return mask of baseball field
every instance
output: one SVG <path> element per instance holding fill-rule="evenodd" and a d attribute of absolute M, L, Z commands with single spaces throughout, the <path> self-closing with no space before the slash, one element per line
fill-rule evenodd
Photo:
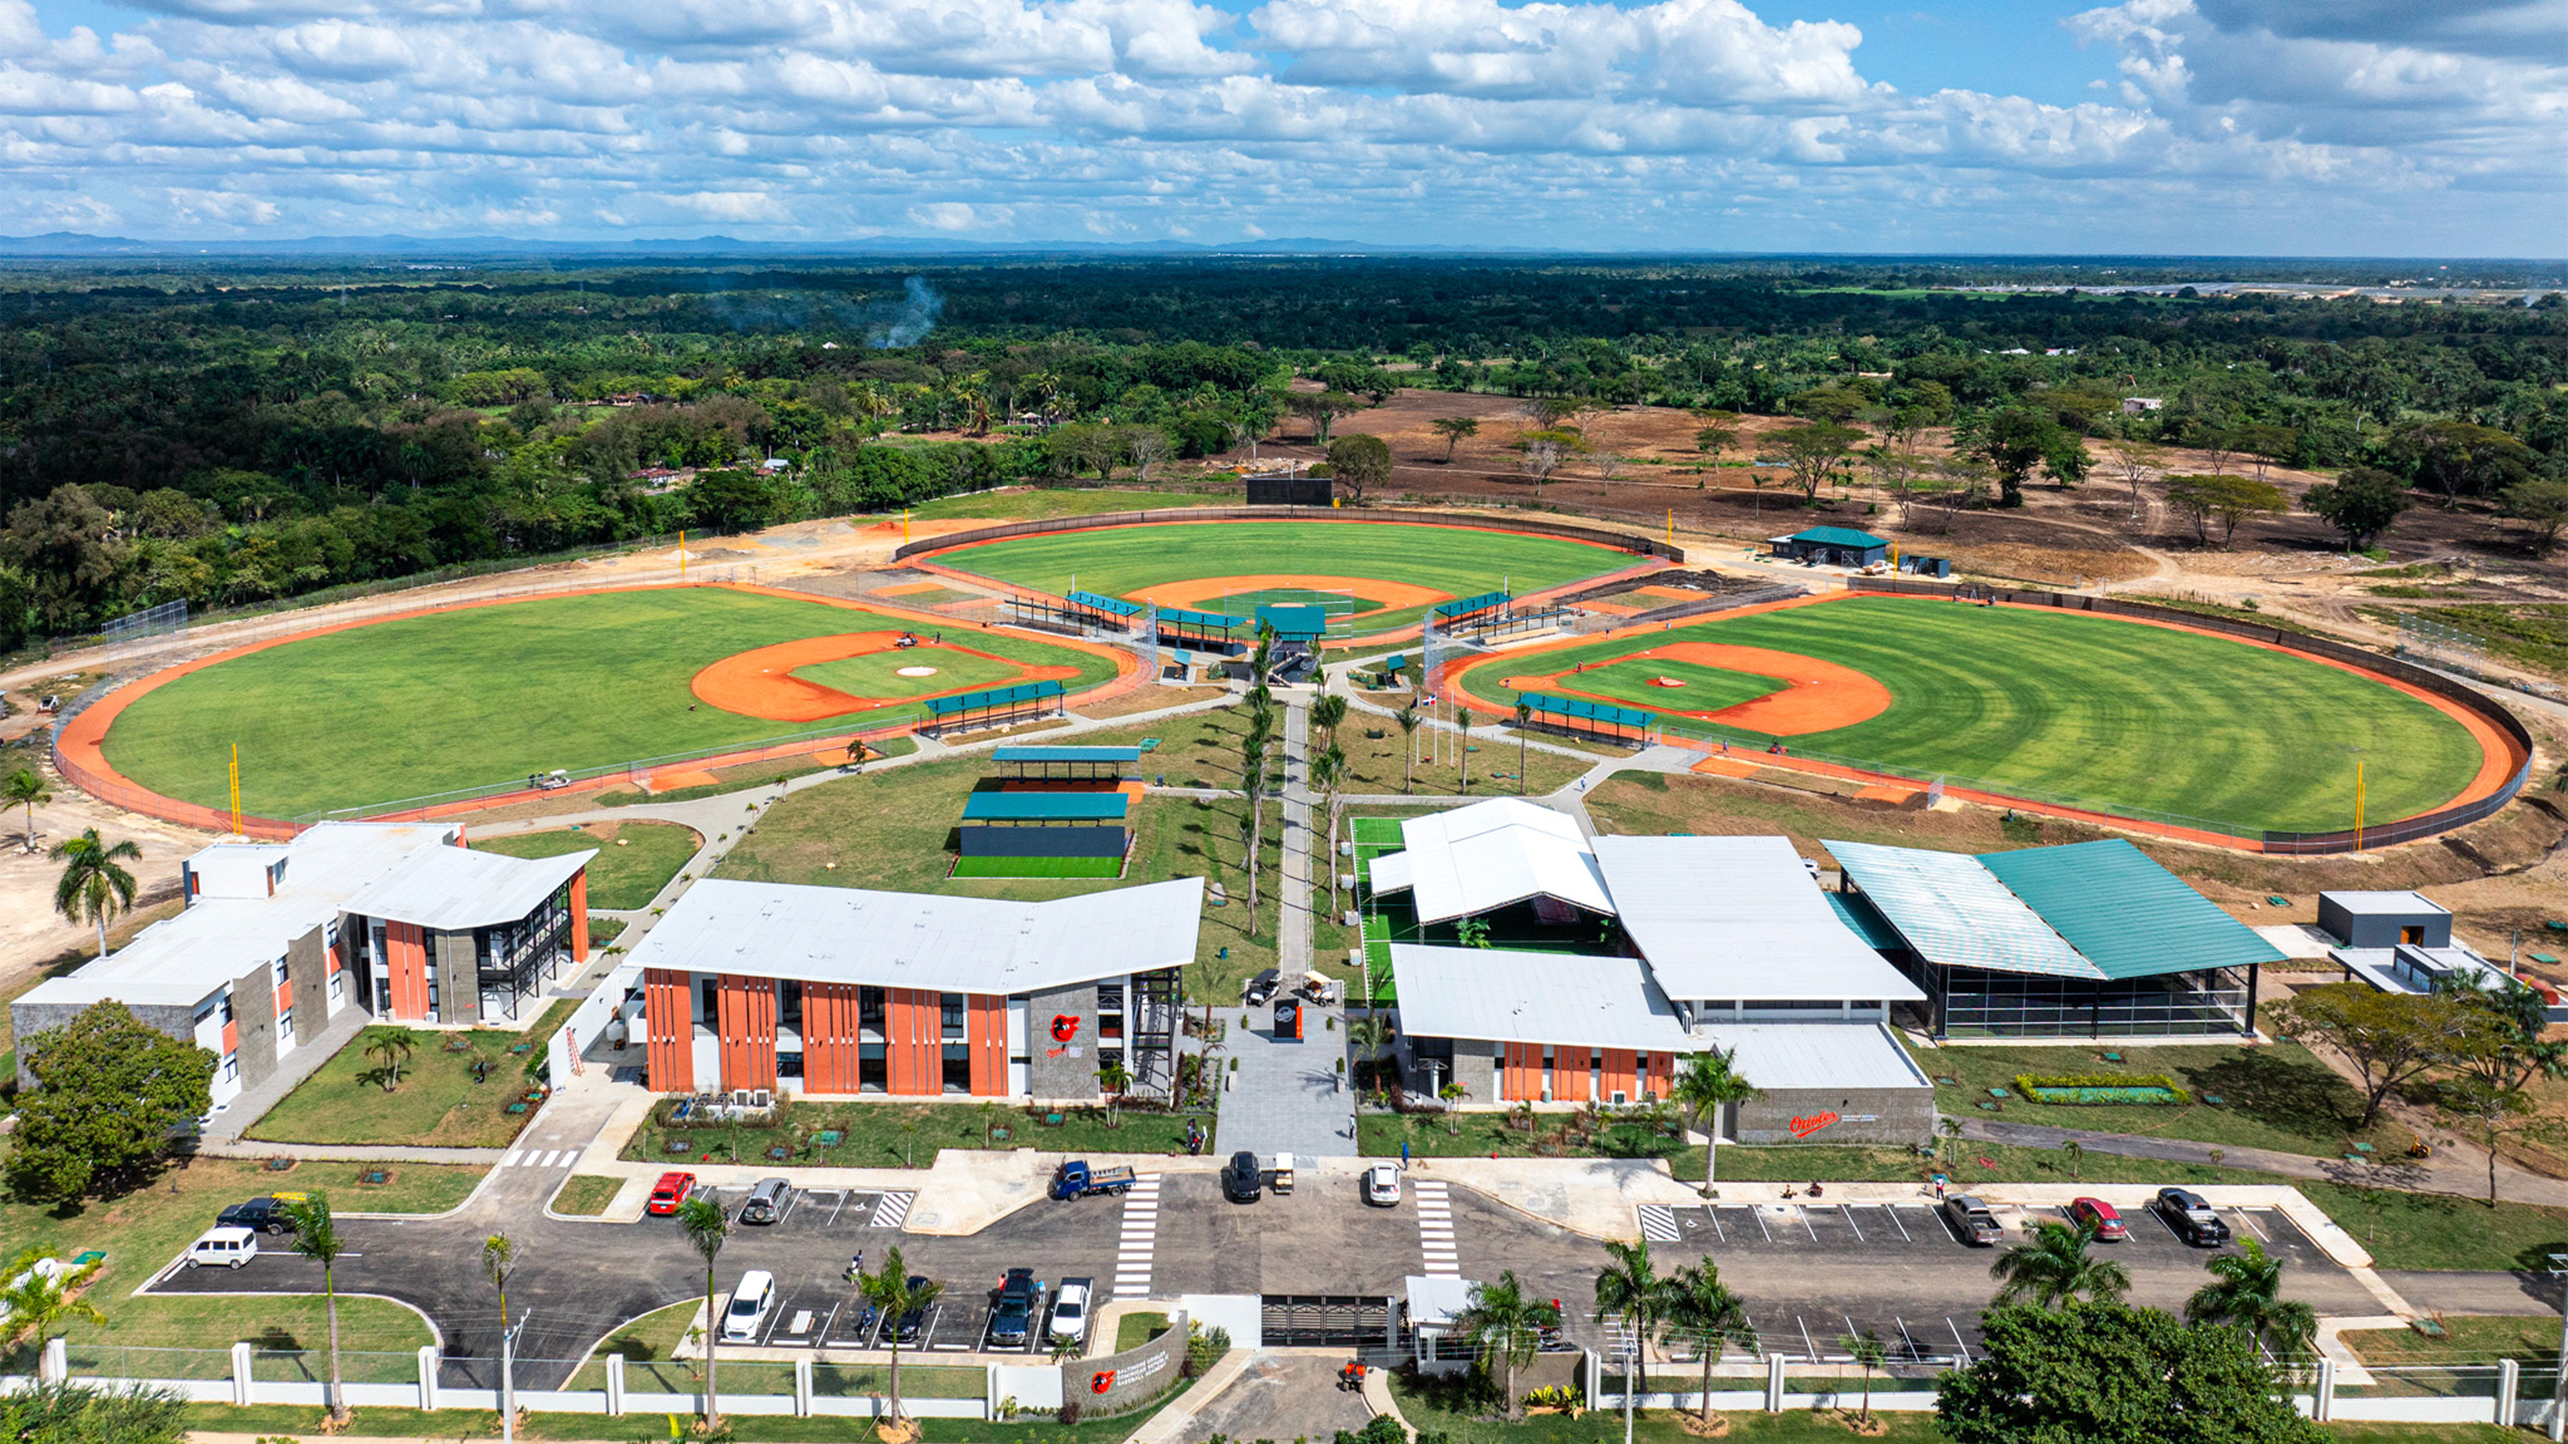
<path fill-rule="evenodd" d="M 2358 762 L 2362 763 L 2366 819 L 2376 823 L 2437 809 L 2468 789 L 2492 755 L 2472 728 L 2448 711 L 2375 676 L 2223 637 L 2127 620 L 2027 608 L 1966 606 L 1926 599 L 1849 597 L 1483 658 L 1458 674 L 1464 693 L 1493 710 L 1511 709 L 1518 691 L 1589 696 L 1663 713 L 1671 734 L 1733 737 L 1754 748 L 1779 740 L 1794 751 L 2033 798 L 2073 799 L 2133 815 L 2162 813 L 2257 829 L 2321 832 L 2354 824 Z"/>
<path fill-rule="evenodd" d="M 1054 533 L 979 543 L 933 554 L 940 566 L 1058 595 L 1074 589 L 1169 607 L 1247 615 L 1259 604 L 1317 601 L 1331 608 L 1333 634 L 1364 635 L 1415 626 L 1432 604 L 1506 589 L 1519 596 L 1623 569 L 1642 559 L 1590 543 L 1477 528 L 1389 522 L 1365 523 L 1287 522 L 1146 525 Z"/>
<path fill-rule="evenodd" d="M 1113 679 L 1118 663 L 1109 653 L 978 628 L 936 631 L 934 623 L 819 601 L 714 586 L 588 593 L 407 616 L 302 638 L 213 661 L 135 698 L 109 725 L 101 749 L 108 764 L 140 786 L 208 807 L 226 805 L 231 746 L 239 744 L 244 811 L 278 818 L 478 787 L 555 769 L 576 770 L 759 741 L 818 728 L 857 730 L 917 713 L 916 699 L 1039 677 L 1059 678 L 1072 693 Z"/>

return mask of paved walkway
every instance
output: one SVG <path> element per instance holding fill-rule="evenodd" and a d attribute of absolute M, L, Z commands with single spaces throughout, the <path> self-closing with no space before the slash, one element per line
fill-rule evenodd
<path fill-rule="evenodd" d="M 1363 1428 L 1373 1415 L 1361 1394 L 1339 1388 L 1335 1379 L 1350 1350 L 1284 1349 L 1249 1351 L 1235 1349 L 1222 1361 L 1246 1360 L 1230 1378 L 1223 1380 L 1221 1365 L 1167 1411 L 1155 1417 L 1132 1437 L 1139 1444 L 1193 1444 L 1220 1436 L 1235 1440 L 1320 1440 Z M 1187 1409 L 1185 1418 L 1162 1422 L 1181 1409 Z"/>
<path fill-rule="evenodd" d="M 1294 978 L 1310 968 L 1312 959 L 1312 896 L 1311 823 L 1313 796 L 1308 786 L 1309 744 L 1309 705 L 1299 688 L 1284 692 L 1282 823 L 1277 965 L 1284 978 Z"/>
<path fill-rule="evenodd" d="M 1358 1149 L 1352 1136 L 1354 1093 L 1343 1088 L 1334 1064 L 1345 1054 L 1343 1009 L 1305 1006 L 1305 1040 L 1277 1040 L 1271 1035 L 1272 1015 L 1255 1009 L 1231 1015 L 1224 1046 L 1237 1064 L 1221 1106 L 1220 1142 L 1223 1153 L 1248 1150 L 1265 1156 L 1284 1151 L 1305 1157 L 1353 1156 Z"/>
<path fill-rule="evenodd" d="M 2388 1159 L 2362 1163 L 2255 1148 L 1964 1118 L 1963 1137 L 2050 1150 L 2073 1138 L 2089 1151 L 2162 1161 L 2213 1164 L 2212 1152 L 2219 1152 L 2218 1165 L 2357 1186 L 2454 1195 L 2483 1200 L 2488 1196 L 2485 1158 Z M 2498 1193 L 2501 1200 L 2568 1207 L 2568 1181 L 2531 1173 L 2500 1161 L 2497 1172 Z"/>

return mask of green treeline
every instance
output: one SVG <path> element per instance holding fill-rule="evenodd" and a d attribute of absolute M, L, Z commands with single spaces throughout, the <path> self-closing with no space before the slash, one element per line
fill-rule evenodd
<path fill-rule="evenodd" d="M 653 266 L 439 271 L 392 266 L 25 269 L 0 279 L 0 649 L 85 629 L 157 601 L 228 606 L 693 528 L 729 530 L 882 509 L 1024 479 L 1125 476 L 1243 445 L 1298 413 L 1304 436 L 1410 385 L 1579 402 L 1793 415 L 1894 441 L 1950 424 L 2006 476 L 2079 469 L 2079 437 L 2178 441 L 2306 467 L 2377 467 L 2442 499 L 2495 496 L 2559 471 L 2568 435 L 2568 311 L 2553 294 L 2532 307 L 2053 291 L 1990 295 L 1919 287 L 2009 278 L 2007 262 L 1921 274 L 1912 266 L 1265 259 L 748 267 Z M 2161 398 L 2162 410 L 2124 417 L 2129 395 Z"/>

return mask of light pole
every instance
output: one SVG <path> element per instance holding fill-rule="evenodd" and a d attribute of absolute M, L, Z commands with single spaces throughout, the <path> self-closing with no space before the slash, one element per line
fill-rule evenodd
<path fill-rule="evenodd" d="M 1638 1330 L 1626 1319 L 1620 1327 L 1625 1366 L 1623 1396 L 1624 1400 L 1624 1444 L 1633 1444 L 1635 1396 L 1637 1389 L 1636 1378 L 1638 1366 Z"/>

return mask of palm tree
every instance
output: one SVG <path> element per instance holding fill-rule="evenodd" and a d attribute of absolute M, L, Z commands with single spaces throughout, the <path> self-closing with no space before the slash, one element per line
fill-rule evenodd
<path fill-rule="evenodd" d="M 1324 693 L 1313 702 L 1310 709 L 1310 721 L 1325 731 L 1333 743 L 1337 729 L 1343 724 L 1348 711 L 1348 702 L 1345 696 Z"/>
<path fill-rule="evenodd" d="M 486 1237 L 483 1248 L 483 1269 L 498 1294 L 501 1338 L 500 1408 L 503 1439 L 513 1439 L 515 1414 L 513 1383 L 513 1341 L 510 1332 L 506 1286 L 516 1267 L 513 1241 L 503 1232 Z"/>
<path fill-rule="evenodd" d="M 78 1280 L 70 1272 L 41 1270 L 40 1266 L 51 1256 L 42 1246 L 30 1246 L 8 1265 L 8 1277 L 16 1281 L 0 1291 L 0 1318 L 8 1319 L 8 1338 L 29 1337 L 41 1346 L 65 1320 L 77 1318 L 98 1326 L 106 1323 L 105 1316 L 93 1305 L 70 1292 Z"/>
<path fill-rule="evenodd" d="M 139 860 L 143 854 L 131 839 L 107 844 L 94 826 L 51 849 L 50 859 L 66 864 L 55 892 L 55 908 L 72 922 L 94 921 L 98 932 L 100 958 L 106 956 L 108 921 L 131 907 L 137 888 L 135 877 L 118 863 Z"/>
<path fill-rule="evenodd" d="M 1117 1127 L 1116 1111 L 1123 1095 L 1131 1086 L 1132 1078 L 1122 1062 L 1118 1059 L 1108 1061 L 1096 1070 L 1097 1081 L 1108 1096 L 1109 1112 L 1108 1127 Z"/>
<path fill-rule="evenodd" d="M 715 1269 L 717 1259 L 731 1233 L 731 1219 L 725 1208 L 710 1198 L 690 1198 L 679 1206 L 675 1217 L 688 1242 L 706 1262 L 705 1289 L 706 1324 L 704 1333 L 705 1371 L 704 1421 L 708 1432 L 720 1427 L 716 1375 L 716 1345 L 721 1320 L 715 1311 Z"/>
<path fill-rule="evenodd" d="M 1336 861 L 1337 815 L 1337 798 L 1346 766 L 1346 756 L 1333 739 L 1326 749 L 1312 759 L 1308 777 L 1309 785 L 1321 793 L 1325 832 L 1322 859 L 1328 872 L 1331 915 L 1337 912 L 1339 868 Z"/>
<path fill-rule="evenodd" d="M 900 1348 L 896 1325 L 902 1315 L 928 1307 L 941 1295 L 944 1285 L 930 1280 L 919 1280 L 914 1287 L 899 1247 L 889 1249 L 879 1273 L 859 1273 L 855 1281 L 860 1296 L 878 1312 L 892 1341 L 889 1371 L 889 1420 L 896 1425 L 905 1418 L 899 1390 Z"/>
<path fill-rule="evenodd" d="M 335 1288 L 335 1264 L 344 1251 L 325 1192 L 313 1192 L 309 1197 L 287 1202 L 285 1211 L 294 1228 L 292 1251 L 318 1262 L 323 1269 L 328 1336 L 329 1372 L 326 1404 L 331 1419 L 344 1425 L 350 1415 L 342 1389 L 339 1318 Z"/>
<path fill-rule="evenodd" d="M 1391 1042 L 1392 1034 L 1389 1022 L 1376 1014 L 1370 1014 L 1347 1021 L 1346 1032 L 1349 1046 L 1360 1061 L 1369 1061 L 1377 1057 Z"/>
<path fill-rule="evenodd" d="M 1715 1176 L 1719 1111 L 1729 1105 L 1758 1098 L 1761 1092 L 1736 1072 L 1734 1066 L 1735 1055 L 1708 1051 L 1695 1055 L 1671 1087 L 1669 1099 L 1693 1118 L 1707 1137 L 1706 1192 Z"/>
<path fill-rule="evenodd" d="M 1262 805 L 1266 784 L 1266 758 L 1263 751 L 1264 737 L 1253 734 L 1253 748 L 1244 754 L 1241 787 L 1248 814 L 1243 818 L 1245 841 L 1243 865 L 1247 875 L 1250 928 L 1254 928 L 1254 918 L 1258 906 L 1260 859 L 1262 848 Z"/>
<path fill-rule="evenodd" d="M 1938 1119 L 1936 1127 L 1940 1137 L 1945 1166 L 1949 1169 L 1953 1167 L 1958 1142 L 1963 1134 L 1963 1125 L 1958 1118 L 1947 1116 Z"/>
<path fill-rule="evenodd" d="M 1720 1280 L 1716 1264 L 1707 1257 L 1698 1265 L 1679 1266 L 1663 1283 L 1665 1315 L 1669 1323 L 1699 1340 L 1703 1365 L 1701 1418 L 1710 1420 L 1712 1372 L 1725 1340 L 1736 1339 L 1754 1348 L 1754 1333 L 1742 1303 Z"/>
<path fill-rule="evenodd" d="M 0 781 L 0 806 L 22 806 L 26 813 L 26 831 L 25 850 L 31 854 L 38 850 L 32 815 L 34 806 L 49 804 L 53 797 L 43 778 L 32 769 L 21 768 Z"/>
<path fill-rule="evenodd" d="M 2119 1263 L 2093 1257 L 2088 1250 L 2096 1235 L 2091 1224 L 2040 1223 L 2030 1241 L 2008 1249 L 1991 1262 L 1990 1276 L 2002 1282 L 1992 1304 L 2004 1305 L 2028 1298 L 2040 1308 L 2056 1309 L 2083 1299 L 2094 1301 L 2116 1300 L 2130 1289 L 2129 1272 Z"/>
<path fill-rule="evenodd" d="M 2214 1280 L 2193 1293 L 2184 1308 L 2187 1322 L 2198 1325 L 2230 1325 L 2241 1329 L 2273 1356 L 2296 1363 L 2313 1348 L 2316 1314 L 2309 1303 L 2281 1298 L 2283 1259 L 2269 1255 L 2257 1239 L 2241 1238 L 2241 1253 L 2214 1255 L 2206 1265 Z"/>
<path fill-rule="evenodd" d="M 1459 1103 L 1469 1095 L 1468 1086 L 1458 1081 L 1452 1081 L 1445 1084 L 1438 1092 L 1439 1099 L 1446 1104 L 1445 1112 L 1448 1119 L 1448 1135 L 1459 1136 Z"/>
<path fill-rule="evenodd" d="M 1421 723 L 1421 718 L 1415 705 L 1405 705 L 1394 714 L 1394 719 L 1402 729 L 1404 736 L 1404 793 L 1413 791 L 1413 780 L 1415 756 L 1415 735 Z"/>
<path fill-rule="evenodd" d="M 364 1056 L 380 1059 L 383 1063 L 384 1091 L 394 1091 L 398 1084 L 400 1068 L 414 1052 L 419 1039 L 415 1031 L 406 1027 L 379 1026 L 367 1029 Z"/>
<path fill-rule="evenodd" d="M 1468 708 L 1457 704 L 1455 708 L 1455 722 L 1460 734 L 1458 743 L 1460 763 L 1460 791 L 1467 794 L 1469 787 L 1469 741 L 1476 715 Z"/>
<path fill-rule="evenodd" d="M 1618 1314 L 1632 1331 L 1636 1392 L 1647 1394 L 1645 1351 L 1655 1342 L 1668 1300 L 1667 1281 L 1655 1273 L 1646 1239 L 1636 1242 L 1608 1241 L 1605 1246 L 1611 1261 L 1596 1277 L 1594 1321 L 1600 1322 Z"/>
<path fill-rule="evenodd" d="M 1861 1333 L 1841 1335 L 1838 1340 L 1839 1346 L 1848 1350 L 1864 1370 L 1864 1391 L 1860 1422 L 1868 1428 L 1872 1423 L 1869 1406 L 1873 1372 L 1882 1365 L 1887 1352 L 1880 1339 L 1870 1329 Z"/>
<path fill-rule="evenodd" d="M 1529 1299 L 1513 1269 L 1503 1271 L 1496 1282 L 1472 1284 L 1466 1306 L 1455 1322 L 1460 1335 L 1480 1346 L 1483 1365 L 1500 1369 L 1507 1418 L 1518 1418 L 1520 1404 L 1513 1386 L 1515 1370 L 1533 1361 L 1540 1349 L 1540 1329 L 1559 1326 L 1559 1309 L 1549 1301 Z"/>
<path fill-rule="evenodd" d="M 2062 1142 L 2059 1149 L 2067 1161 L 2073 1182 L 2078 1181 L 2083 1152 L 2083 1148 L 2077 1139 L 2069 1139 Z"/>
<path fill-rule="evenodd" d="M 1519 792 L 1522 796 L 1528 790 L 1526 781 L 1528 732 L 1533 710 L 1531 704 L 1520 695 L 1514 707 L 1514 720 L 1520 743 Z"/>

